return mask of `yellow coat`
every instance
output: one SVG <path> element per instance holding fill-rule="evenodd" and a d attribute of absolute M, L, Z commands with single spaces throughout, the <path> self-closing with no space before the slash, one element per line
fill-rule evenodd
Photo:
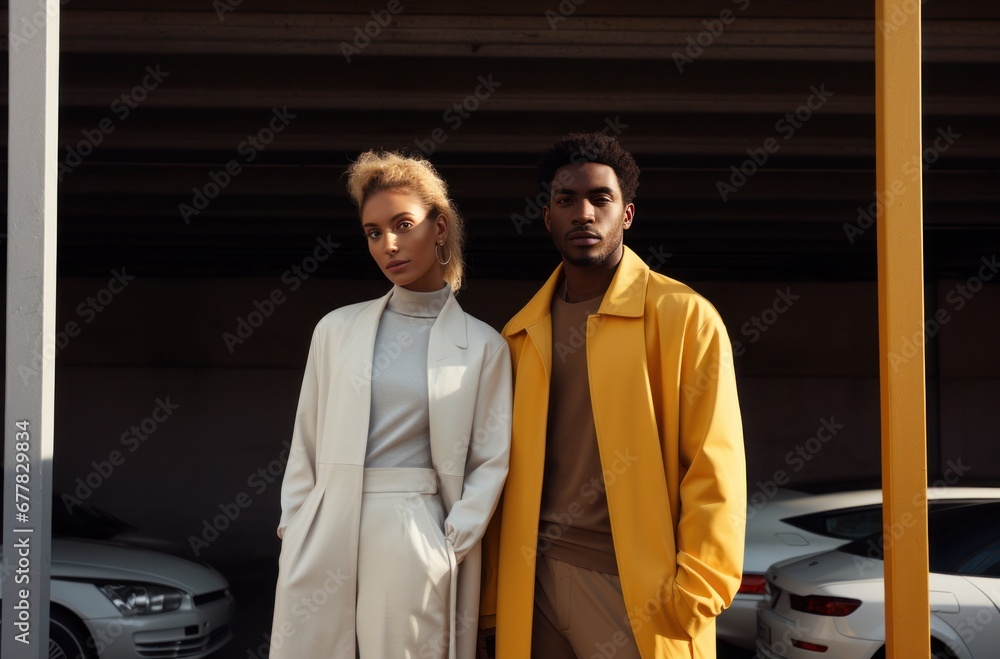
<path fill-rule="evenodd" d="M 746 482 L 742 430 L 730 341 L 717 311 L 706 300 L 681 283 L 651 271 L 628 247 L 597 313 L 588 318 L 586 349 L 591 398 L 619 572 L 629 619 L 643 659 L 715 658 L 715 616 L 731 603 L 741 581 L 746 507 Z M 508 323 L 503 333 L 510 346 L 515 378 L 513 429 L 509 471 L 500 508 L 495 515 L 484 548 L 483 626 L 497 625 L 497 659 L 529 659 L 538 524 L 542 489 L 552 347 L 550 305 L 562 272 L 561 264 L 531 301 Z"/>

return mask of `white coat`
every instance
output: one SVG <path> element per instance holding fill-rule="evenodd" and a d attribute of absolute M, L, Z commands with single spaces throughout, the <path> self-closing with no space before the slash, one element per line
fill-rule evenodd
<path fill-rule="evenodd" d="M 391 292 L 381 298 L 340 308 L 326 315 L 314 329 L 296 416 L 290 453 L 281 490 L 282 513 L 277 534 L 282 540 L 270 652 L 271 659 L 347 659 L 355 656 L 356 612 L 356 574 L 362 486 L 370 412 L 372 364 L 376 329 Z M 479 607 L 481 540 L 498 500 L 508 469 L 512 398 L 511 366 L 507 344 L 491 327 L 463 312 L 453 294 L 448 297 L 430 331 L 427 368 L 432 465 L 439 478 L 439 495 L 445 510 L 444 534 L 457 565 L 457 580 L 452 574 L 455 612 L 449 656 L 464 659 L 474 658 Z"/>

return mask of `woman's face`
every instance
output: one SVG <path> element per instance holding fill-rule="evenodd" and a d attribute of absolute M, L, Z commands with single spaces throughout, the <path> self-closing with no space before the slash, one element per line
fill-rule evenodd
<path fill-rule="evenodd" d="M 443 270 L 437 259 L 435 249 L 438 244 L 444 242 L 447 232 L 446 216 L 428 217 L 429 210 L 420 199 L 405 189 L 397 189 L 373 194 L 362 206 L 361 221 L 371 255 L 386 276 L 392 283 L 411 290 L 424 292 L 438 290 L 444 285 Z"/>

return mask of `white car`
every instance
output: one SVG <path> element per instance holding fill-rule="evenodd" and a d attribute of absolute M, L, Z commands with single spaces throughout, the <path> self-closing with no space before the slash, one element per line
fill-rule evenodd
<path fill-rule="evenodd" d="M 830 552 L 777 564 L 768 570 L 769 597 L 758 606 L 759 628 L 756 649 L 758 659 L 818 659 L 826 656 L 841 659 L 885 658 L 885 617 L 882 534 L 877 533 Z M 932 502 L 928 515 L 930 572 L 931 649 L 935 659 L 993 659 L 1000 655 L 1000 624 L 996 624 L 1000 611 L 1000 502 L 970 503 Z M 888 542 L 906 542 L 904 530 Z"/>
<path fill-rule="evenodd" d="M 878 489 L 812 494 L 779 488 L 771 485 L 769 489 L 759 487 L 749 496 L 746 529 L 746 544 L 742 584 L 731 606 L 717 618 L 717 639 L 742 648 L 753 649 L 757 634 L 757 606 L 765 597 L 767 568 L 777 562 L 832 550 L 850 541 L 868 536 L 880 530 L 882 491 Z M 934 487 L 928 490 L 928 500 L 1000 500 L 1000 488 Z"/>
<path fill-rule="evenodd" d="M 50 618 L 49 658 L 54 659 L 134 659 L 138 657 L 203 658 L 218 650 L 232 638 L 231 625 L 235 607 L 227 580 L 212 568 L 169 554 L 128 545 L 120 540 L 148 543 L 125 524 L 90 508 L 82 514 L 108 518 L 101 531 L 110 541 L 54 536 L 51 547 Z M 53 521 L 54 533 L 59 534 L 58 513 Z M 125 527 L 117 532 L 115 522 Z"/>

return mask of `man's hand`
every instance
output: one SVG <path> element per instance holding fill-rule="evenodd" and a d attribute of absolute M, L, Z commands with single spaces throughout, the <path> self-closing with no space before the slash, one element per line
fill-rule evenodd
<path fill-rule="evenodd" d="M 477 659 L 493 659 L 495 656 L 495 650 L 496 628 L 485 629 L 481 628 L 478 630 L 477 645 Z"/>

